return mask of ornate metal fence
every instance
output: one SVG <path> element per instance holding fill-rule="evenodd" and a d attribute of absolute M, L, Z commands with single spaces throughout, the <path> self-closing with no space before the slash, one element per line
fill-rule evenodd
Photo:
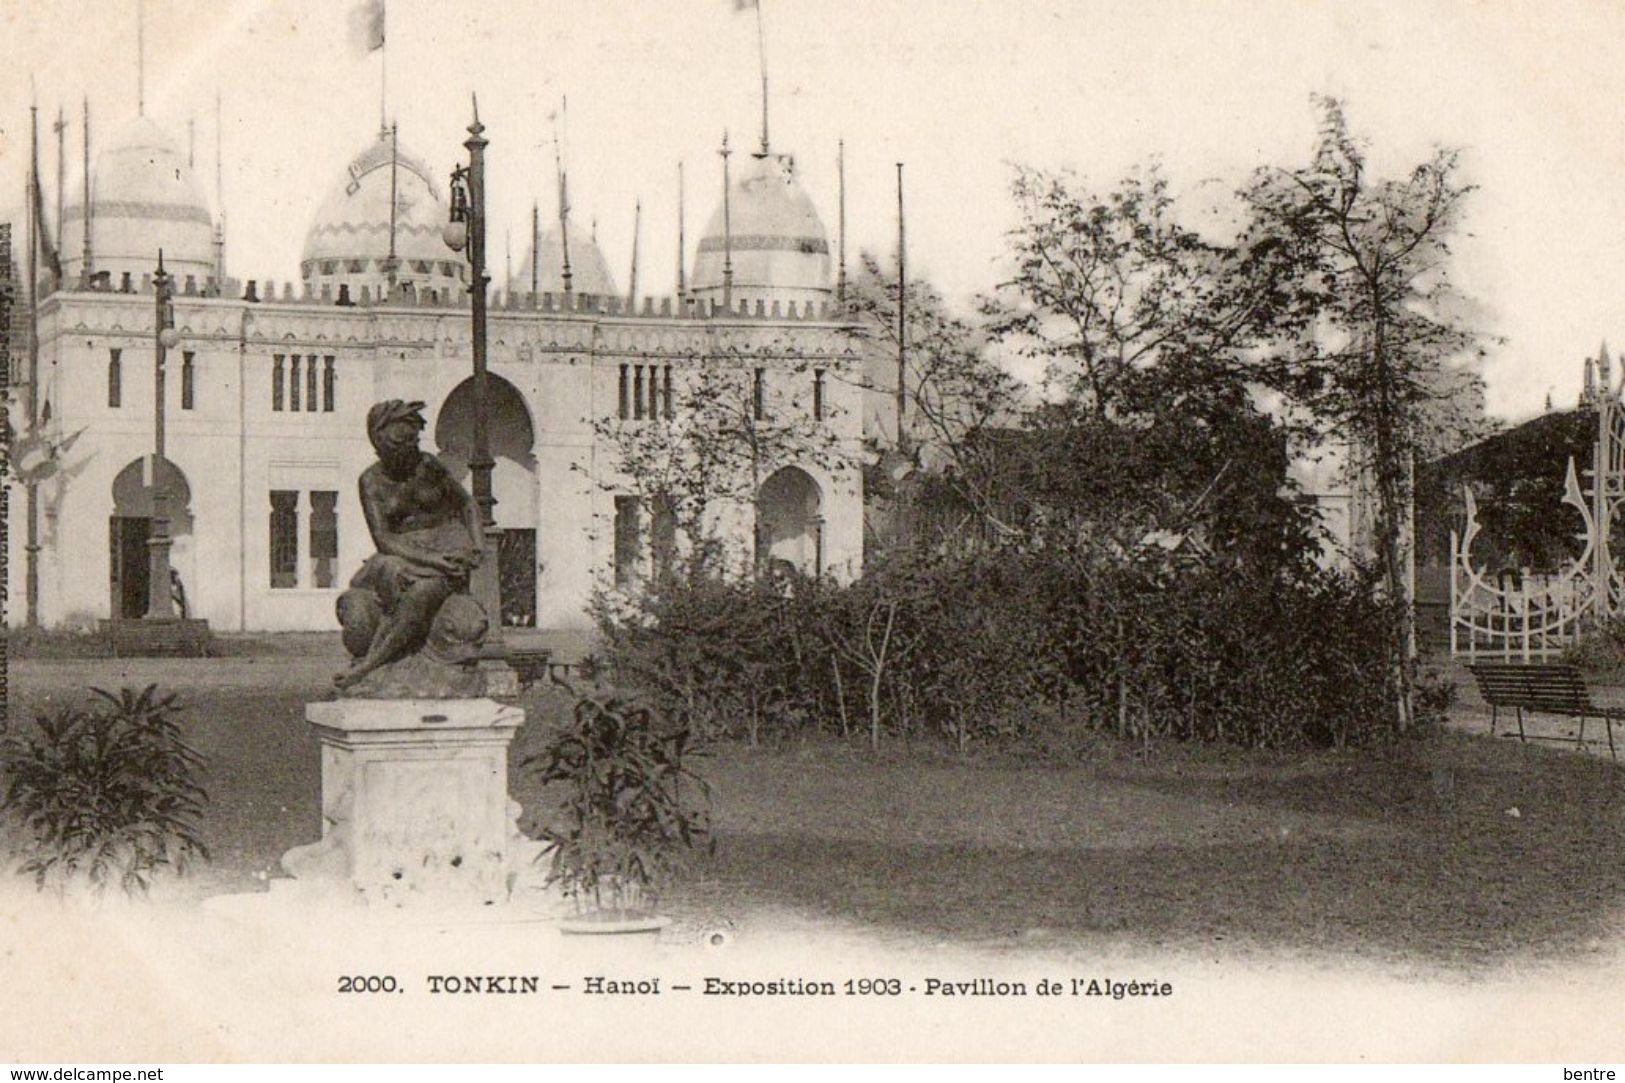
<path fill-rule="evenodd" d="M 1465 491 L 1466 520 L 1462 532 L 1451 534 L 1451 653 L 1469 658 L 1538 659 L 1553 656 L 1575 642 L 1590 622 L 1620 614 L 1625 607 L 1625 577 L 1614 559 L 1609 538 L 1620 505 L 1625 502 L 1625 407 L 1604 376 L 1602 393 L 1591 396 L 1598 413 L 1598 432 L 1590 468 L 1582 472 L 1569 459 L 1563 503 L 1575 509 L 1581 520 L 1582 553 L 1553 574 L 1532 574 L 1525 569 L 1505 569 L 1493 573 L 1475 564 L 1470 551 L 1480 530 L 1475 499 L 1470 488 Z"/>

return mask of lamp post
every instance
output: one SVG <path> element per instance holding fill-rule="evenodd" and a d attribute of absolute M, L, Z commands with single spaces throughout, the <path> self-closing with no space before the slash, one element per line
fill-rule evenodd
<path fill-rule="evenodd" d="M 471 309 L 473 372 L 472 382 L 473 416 L 472 448 L 469 462 L 472 492 L 480 518 L 484 557 L 471 575 L 471 593 L 489 617 L 488 655 L 501 659 L 501 608 L 498 560 L 500 533 L 495 524 L 491 473 L 495 464 L 490 451 L 488 424 L 487 332 L 486 304 L 489 279 L 485 259 L 485 224 L 484 151 L 488 143 L 478 118 L 475 98 L 473 119 L 468 128 L 469 138 L 463 143 L 469 153 L 468 165 L 454 168 L 451 178 L 450 219 L 442 235 L 447 245 L 455 251 L 467 250 L 471 276 Z"/>
<path fill-rule="evenodd" d="M 164 269 L 162 249 L 158 252 L 158 268 L 153 280 L 155 291 L 155 438 L 152 481 L 153 503 L 152 528 L 148 541 L 149 559 L 148 605 L 145 618 L 155 620 L 170 620 L 175 618 L 170 579 L 170 513 L 165 438 L 165 392 L 167 351 L 179 343 L 179 336 L 174 328 L 170 277 Z"/>

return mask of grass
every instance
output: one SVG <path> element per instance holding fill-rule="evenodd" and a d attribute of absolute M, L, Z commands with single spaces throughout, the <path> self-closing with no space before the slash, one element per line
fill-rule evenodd
<path fill-rule="evenodd" d="M 1439 965 L 1454 969 L 1566 960 L 1594 951 L 1617 934 L 1625 840 L 1625 774 L 1605 760 L 1481 737 L 1450 734 L 1377 752 L 1255 755 L 1229 750 L 1169 747 L 1142 758 L 1099 744 L 1085 761 L 1056 765 L 992 754 L 968 761 L 927 749 L 873 755 L 833 742 L 763 750 L 723 747 L 701 766 L 716 788 L 719 851 L 663 902 L 680 926 L 746 925 L 764 913 L 787 914 L 802 922 L 854 925 L 877 936 L 988 947 L 1042 945 L 1075 952 L 1145 948 L 1297 953 L 1392 966 Z M 193 895 L 248 889 L 275 869 L 282 851 L 320 836 L 318 747 L 303 720 L 305 702 L 323 695 L 333 659 L 281 657 L 202 660 L 40 661 L 13 664 L 13 721 L 88 686 L 160 682 L 183 691 L 195 743 L 211 761 L 206 839 L 216 859 L 190 890 Z M 531 719 L 516 741 L 514 763 L 536 742 L 548 704 L 530 697 Z M 532 816 L 547 813 L 542 796 L 517 776 L 510 787 Z"/>

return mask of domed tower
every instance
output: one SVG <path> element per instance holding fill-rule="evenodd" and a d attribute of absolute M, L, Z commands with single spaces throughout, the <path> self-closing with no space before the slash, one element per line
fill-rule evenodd
<path fill-rule="evenodd" d="M 441 236 L 448 217 L 447 207 L 425 164 L 398 148 L 388 129 L 350 163 L 345 178 L 333 188 L 307 231 L 301 263 L 301 276 L 313 293 L 319 294 L 325 285 L 336 300 L 342 285 L 355 300 L 364 286 L 375 296 L 387 294 L 391 232 L 391 197 L 394 192 L 395 282 L 412 285 L 418 292 L 455 293 L 465 288 L 467 268 L 462 256 L 448 248 Z"/>
<path fill-rule="evenodd" d="M 92 272 L 107 272 L 112 286 L 117 289 L 127 273 L 134 283 L 156 269 L 158 250 L 163 249 L 165 266 L 182 289 L 190 278 L 201 291 L 215 275 L 214 222 L 200 186 L 183 152 L 152 120 L 142 115 L 120 134 L 113 146 L 98 155 L 92 172 L 91 205 Z M 61 248 L 65 283 L 77 283 L 84 263 L 85 206 L 83 195 L 64 209 Z"/>
<path fill-rule="evenodd" d="M 617 297 L 618 291 L 606 260 L 594 237 L 584 231 L 571 228 L 569 235 L 570 289 L 575 295 Z M 536 266 L 536 290 L 540 292 L 563 293 L 565 289 L 563 270 L 564 243 L 561 228 L 556 224 L 541 234 L 539 246 L 540 259 Z M 528 294 L 532 289 L 532 254 L 528 246 L 521 262 L 516 265 L 506 287 L 510 291 Z"/>
<path fill-rule="evenodd" d="M 829 301 L 831 260 L 826 231 L 814 205 L 796 177 L 794 158 L 789 155 L 766 152 L 752 155 L 731 181 L 725 206 L 718 204 L 699 241 L 691 282 L 691 294 L 699 299 L 723 302 L 725 261 L 731 258 L 733 303 L 755 304 L 759 300 L 770 306 L 776 301 L 800 305 Z"/>

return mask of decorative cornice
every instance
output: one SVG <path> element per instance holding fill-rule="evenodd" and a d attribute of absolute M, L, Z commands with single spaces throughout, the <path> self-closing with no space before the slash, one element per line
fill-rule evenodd
<path fill-rule="evenodd" d="M 828 240 L 816 237 L 796 237 L 773 235 L 735 235 L 729 240 L 723 237 L 708 236 L 701 239 L 698 246 L 698 252 L 721 252 L 731 248 L 733 252 L 746 251 L 786 251 L 810 254 L 829 254 Z"/>
<path fill-rule="evenodd" d="M 94 218 L 99 221 L 110 218 L 194 222 L 213 227 L 213 220 L 205 209 L 191 205 L 126 201 L 115 201 L 93 200 Z M 64 209 L 63 216 L 65 222 L 83 220 L 83 205 L 75 205 Z"/>

